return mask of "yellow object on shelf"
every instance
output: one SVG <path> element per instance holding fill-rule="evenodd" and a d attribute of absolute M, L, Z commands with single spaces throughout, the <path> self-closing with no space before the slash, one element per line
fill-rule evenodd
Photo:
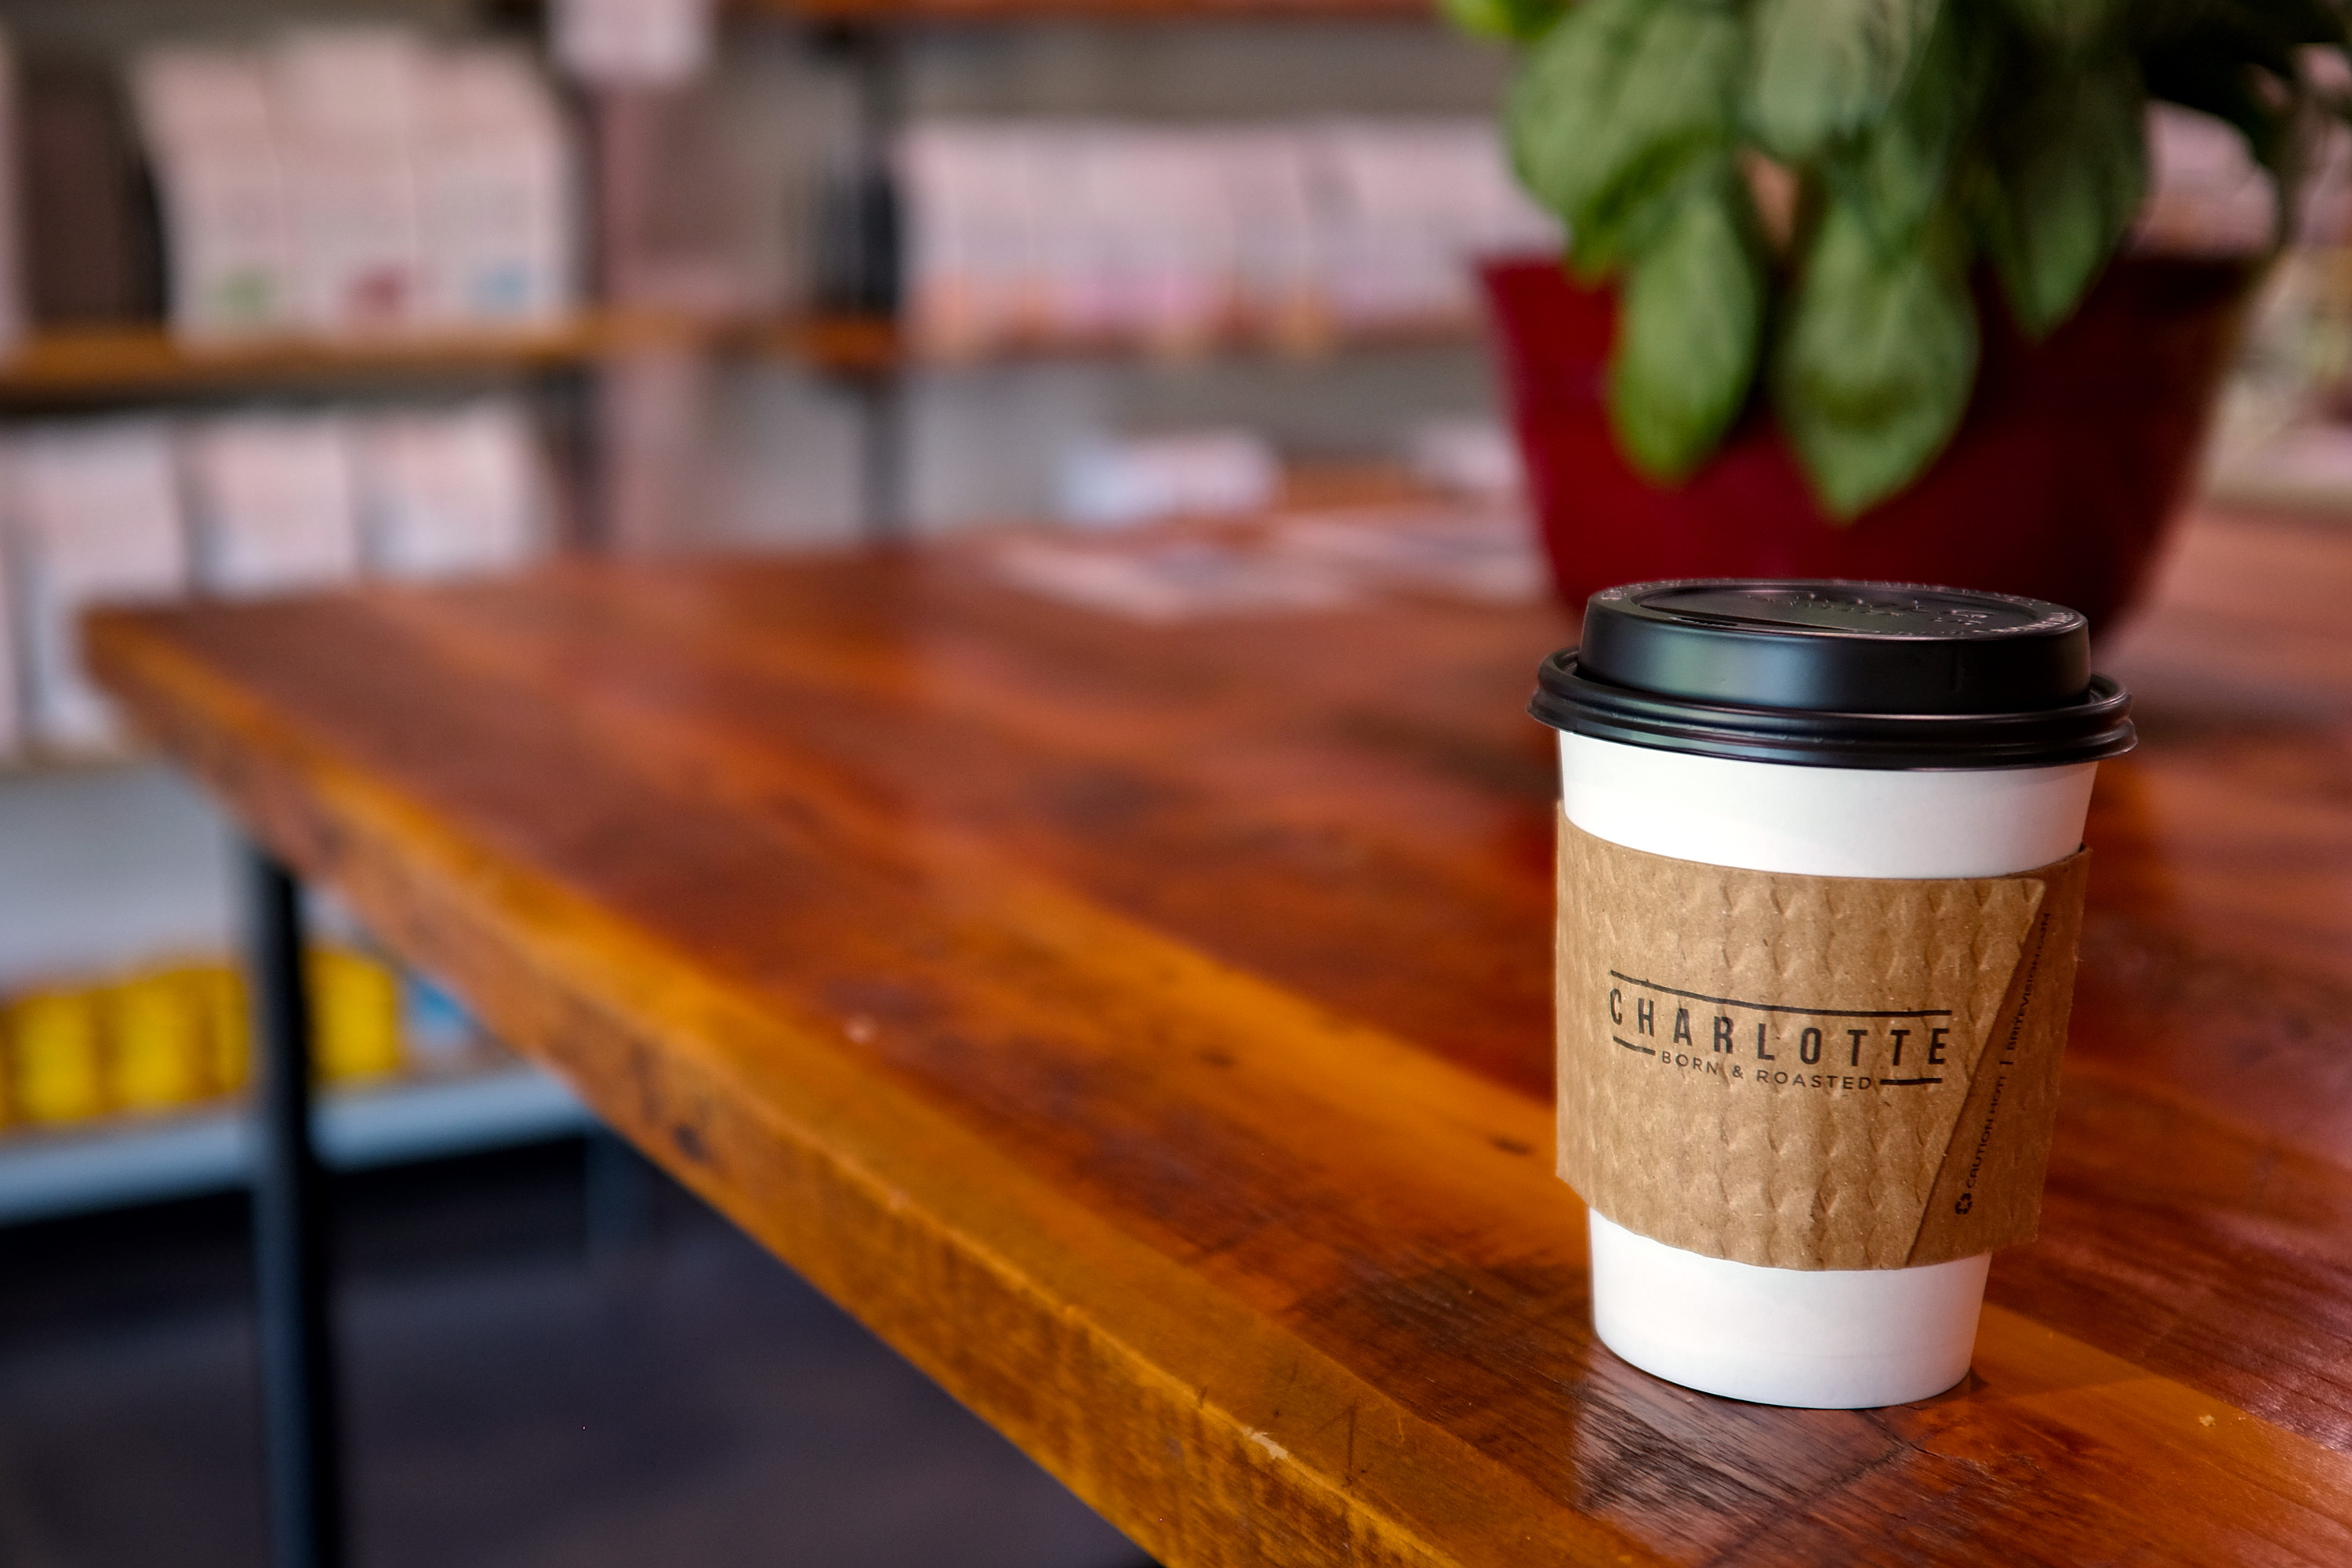
<path fill-rule="evenodd" d="M 164 1110 L 207 1098 L 215 1091 L 206 1047 L 208 1022 L 202 994 L 187 971 L 166 971 L 138 976 L 102 989 L 97 995 L 115 1108 L 128 1111 Z"/>
<path fill-rule="evenodd" d="M 398 983 L 384 965 L 346 950 L 329 948 L 310 952 L 307 971 L 311 988 L 314 1052 L 318 1077 L 330 1082 L 383 1076 L 397 1071 L 403 1062 Z"/>
<path fill-rule="evenodd" d="M 247 1085 L 251 1072 L 251 1040 L 248 1002 L 242 973 L 232 965 L 205 965 L 186 971 L 206 1018 L 207 1075 L 218 1094 L 236 1094 Z"/>
<path fill-rule="evenodd" d="M 247 987 L 235 966 L 215 963 L 153 968 L 98 985 L 49 988 L 20 994 L 0 1015 L 0 1123 L 69 1123 L 112 1112 L 157 1112 L 236 1094 L 250 1079 L 252 1047 Z M 342 1082 L 388 1076 L 404 1066 L 398 979 L 386 965 L 348 948 L 318 948 L 308 954 L 315 1072 L 322 1082 Z"/>
<path fill-rule="evenodd" d="M 8 1058 L 13 1103 L 19 1120 L 31 1123 L 53 1123 L 77 1121 L 98 1114 L 105 1109 L 99 1011 L 89 991 L 37 992 L 20 997 L 8 1008 Z"/>

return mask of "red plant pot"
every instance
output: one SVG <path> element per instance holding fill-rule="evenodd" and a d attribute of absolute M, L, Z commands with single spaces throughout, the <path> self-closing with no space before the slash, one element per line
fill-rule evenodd
<path fill-rule="evenodd" d="M 2038 344 L 2024 340 L 1996 300 L 1980 300 L 1986 340 L 1972 402 L 1953 443 L 1912 486 L 1841 527 L 1821 509 L 1762 398 L 1745 413 L 1717 453 L 1679 486 L 1664 486 L 1638 474 L 1618 451 L 1608 423 L 1603 379 L 1616 317 L 1613 293 L 1578 288 L 1551 259 L 1498 261 L 1484 270 L 1528 480 L 1559 591 L 1574 605 L 1604 586 L 1673 577 L 1799 575 L 1918 582 L 2032 595 L 2079 608 L 2097 629 L 2126 611 L 2147 584 L 2169 519 L 2182 499 L 2252 273 L 2244 262 L 2127 256 L 2112 264 L 2072 318 Z"/>

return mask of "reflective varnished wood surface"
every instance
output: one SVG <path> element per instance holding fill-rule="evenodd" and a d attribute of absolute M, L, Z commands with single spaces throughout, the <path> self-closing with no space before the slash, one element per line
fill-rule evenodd
<path fill-rule="evenodd" d="M 1626 1369 L 1589 1336 L 1579 1205 L 1549 1172 L 1549 737 L 1519 712 L 1537 658 L 1570 634 L 1560 613 L 1436 603 L 1152 628 L 994 587 L 959 552 L 802 565 L 569 566 L 500 585 L 104 616 L 93 630 L 99 668 L 152 732 L 278 852 L 345 893 L 392 946 L 456 984 L 505 1036 L 559 1069 L 621 1128 L 1171 1563 L 2352 1563 L 2352 527 L 2209 517 L 2187 531 L 2161 602 L 2105 658 L 2139 691 L 2146 745 L 2102 778 L 2086 957 L 2042 1240 L 1999 1258 L 1971 1381 L 1941 1399 L 1875 1413 L 1790 1412 L 1700 1397 Z"/>

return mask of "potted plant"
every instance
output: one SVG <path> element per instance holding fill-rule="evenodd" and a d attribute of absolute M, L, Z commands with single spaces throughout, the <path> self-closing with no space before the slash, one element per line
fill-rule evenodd
<path fill-rule="evenodd" d="M 2185 258 L 2123 253 L 2147 183 L 2147 105 L 2162 99 L 2227 120 L 2277 184 L 2275 248 L 2336 97 L 2352 13 L 2340 0 L 1445 0 L 1457 21 L 1523 48 L 1504 115 L 1519 177 L 1567 225 L 1568 265 L 1496 264 L 1486 275 L 1530 479 L 1562 590 L 1575 602 L 1608 583 L 1680 574 L 1798 573 L 1932 581 L 2056 597 L 2105 622 L 2137 592 L 2185 483 L 2258 257 Z"/>

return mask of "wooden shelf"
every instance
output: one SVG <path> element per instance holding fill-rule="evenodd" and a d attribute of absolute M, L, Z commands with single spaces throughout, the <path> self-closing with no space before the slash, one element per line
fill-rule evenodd
<path fill-rule="evenodd" d="M 1169 22 L 1234 20 L 1433 20 L 1438 14 L 1432 0 L 736 0 L 743 11 L 831 22 L 1003 23 L 1053 19 L 1116 22 Z"/>
<path fill-rule="evenodd" d="M 719 329 L 680 315 L 595 311 L 558 325 L 521 331 L 431 331 L 366 338 L 274 337 L 191 343 L 151 325 L 53 331 L 36 335 L 0 364 L 0 403 L 86 402 L 146 395 L 172 395 L 372 380 L 528 373 L 578 364 L 636 349 L 709 341 Z"/>
<path fill-rule="evenodd" d="M 761 329 L 747 335 L 742 342 L 751 353 L 840 374 L 874 374 L 904 368 L 952 368 L 1064 360 L 1120 359 L 1143 363 L 1185 363 L 1230 357 L 1264 357 L 1309 362 L 1352 352 L 1465 346 L 1481 341 L 1482 330 L 1473 322 L 1452 321 L 1411 323 L 1327 333 L 1293 342 L 1277 342 L 1260 333 L 1230 333 L 1182 346 L 1145 344 L 1129 337 L 1034 339 L 969 354 L 943 354 L 909 344 L 893 322 L 880 318 L 839 317 L 816 319 Z"/>
<path fill-rule="evenodd" d="M 35 748 L 0 754 L 0 788 L 14 781 L 88 775 L 161 763 L 153 754 L 137 747 L 127 747 L 62 752 Z"/>
<path fill-rule="evenodd" d="M 745 335 L 741 345 L 756 356 L 794 363 L 835 374 L 872 375 L 901 368 L 907 357 L 898 324 L 885 316 L 821 315 L 758 328 Z"/>
<path fill-rule="evenodd" d="M 1175 363 L 1242 354 L 1310 360 L 1332 353 L 1372 349 L 1450 346 L 1476 341 L 1476 328 L 1457 321 L 1356 331 L 1287 345 L 1254 334 L 1233 334 L 1178 349 L 1110 338 L 1028 342 L 970 356 L 932 354 L 910 347 L 887 318 L 844 315 L 751 322 L 636 312 L 597 312 L 542 331 L 422 334 L 373 339 L 277 338 L 193 344 L 150 326 L 53 331 L 37 335 L 0 364 L 0 405 L 89 405 L 146 397 L 186 396 L 374 382 L 522 374 L 588 364 L 635 352 L 671 348 L 740 353 L 837 374 L 876 375 L 901 369 L 1076 359 L 1126 359 Z"/>

